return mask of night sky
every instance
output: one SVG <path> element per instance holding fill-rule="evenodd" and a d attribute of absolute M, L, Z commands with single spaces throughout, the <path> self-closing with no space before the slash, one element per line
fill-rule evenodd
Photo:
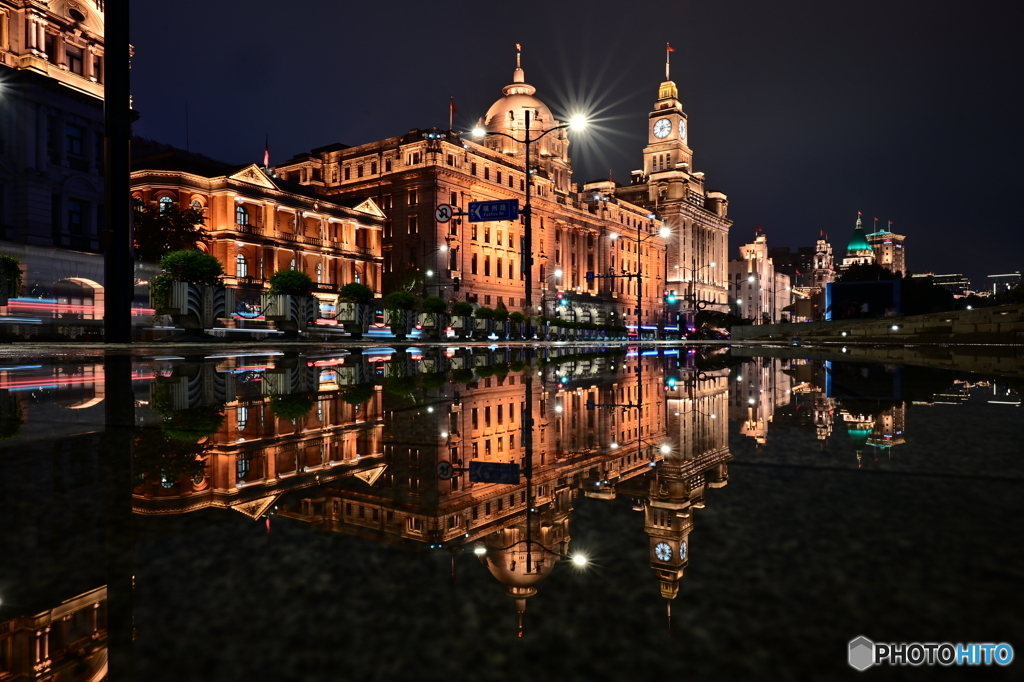
<path fill-rule="evenodd" d="M 679 2 L 587 3 L 545 2 L 481 3 L 343 2 L 320 0 L 227 2 L 135 0 L 132 4 L 133 86 L 138 135 L 185 147 L 187 99 L 190 149 L 228 162 L 262 161 L 264 137 L 269 132 L 272 164 L 334 141 L 356 146 L 416 128 L 447 127 L 449 96 L 457 105 L 456 129 L 469 130 L 512 79 L 515 43 L 522 43 L 526 79 L 558 116 L 585 109 L 596 119 L 595 127 L 570 146 L 577 183 L 608 176 L 628 184 L 630 170 L 641 166 L 647 119 L 664 75 L 665 42 L 674 45 L 672 73 L 689 119 L 695 169 L 706 172 L 709 189 L 724 191 L 730 198 L 731 259 L 761 224 L 772 247 L 812 245 L 822 229 L 844 249 L 858 212 L 907 236 L 908 267 L 913 271 L 964 272 L 982 286 L 983 275 L 1024 269 L 1022 133 L 1024 41 L 1020 37 L 1023 9 L 1013 2 L 879 2 Z"/>

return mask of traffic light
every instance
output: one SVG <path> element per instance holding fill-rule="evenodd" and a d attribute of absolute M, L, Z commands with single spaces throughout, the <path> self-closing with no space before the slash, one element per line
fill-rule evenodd
<path fill-rule="evenodd" d="M 665 298 L 665 302 L 668 304 L 673 305 L 677 303 L 677 296 L 673 293 L 669 293 Z"/>
<path fill-rule="evenodd" d="M 563 306 L 568 306 L 569 302 L 563 293 L 558 293 L 557 296 L 558 301 L 558 305 Z"/>
<path fill-rule="evenodd" d="M 453 280 L 453 290 L 457 293 L 460 289 L 460 277 L 454 277 Z"/>

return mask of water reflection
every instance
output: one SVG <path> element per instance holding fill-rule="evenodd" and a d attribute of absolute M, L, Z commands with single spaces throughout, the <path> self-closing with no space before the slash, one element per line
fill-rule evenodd
<path fill-rule="evenodd" d="M 1012 384 L 892 365 L 795 359 L 736 359 L 725 353 L 678 349 L 530 348 L 419 348 L 411 347 L 289 352 L 275 350 L 134 358 L 116 377 L 108 358 L 57 358 L 36 364 L 9 362 L 0 368 L 0 427 L 3 492 L 0 585 L 0 674 L 100 680 L 107 673 L 108 575 L 130 596 L 132 569 L 112 561 L 111 535 L 131 543 L 131 531 L 111 533 L 119 508 L 137 517 L 206 518 L 201 513 L 239 512 L 269 532 L 276 525 L 341 534 L 426 553 L 450 553 L 452 580 L 457 580 L 457 557 L 472 553 L 508 598 L 505 614 L 521 635 L 531 630 L 530 602 L 547 599 L 546 580 L 557 571 L 590 571 L 603 557 L 573 542 L 574 515 L 582 505 L 623 505 L 635 513 L 631 532 L 647 535 L 648 594 L 661 596 L 670 625 L 691 558 L 702 560 L 690 540 L 701 511 L 729 481 L 731 420 L 739 443 L 762 451 L 787 431 L 804 434 L 809 442 L 852 444 L 857 467 L 882 465 L 914 438 L 908 434 L 907 405 L 966 404 L 980 392 L 997 404 L 1020 404 Z M 518 465 L 523 474 L 516 483 L 483 482 L 470 475 L 469 464 L 478 461 Z M 114 398 L 136 405 L 125 430 L 113 430 L 109 408 Z M 103 450 L 124 454 L 125 472 L 107 473 Z"/>

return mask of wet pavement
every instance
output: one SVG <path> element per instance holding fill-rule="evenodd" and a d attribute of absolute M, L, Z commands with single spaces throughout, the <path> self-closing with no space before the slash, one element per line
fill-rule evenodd
<path fill-rule="evenodd" d="M 899 364 L 787 349 L 745 358 L 723 346 L 482 344 L 471 346 L 236 346 L 220 344 L 104 352 L 93 348 L 3 349 L 0 367 L 0 678 L 82 680 L 431 679 L 839 679 L 858 676 L 1016 679 L 1018 667 L 878 668 L 859 674 L 847 664 L 847 645 L 860 634 L 878 642 L 1008 642 L 1019 650 L 1024 634 L 1024 549 L 1021 379 Z"/>

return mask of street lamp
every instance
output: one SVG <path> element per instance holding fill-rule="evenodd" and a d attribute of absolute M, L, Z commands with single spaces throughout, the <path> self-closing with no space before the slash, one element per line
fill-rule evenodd
<path fill-rule="evenodd" d="M 568 128 L 578 132 L 587 126 L 587 119 L 581 115 L 574 115 L 569 122 L 548 129 L 532 139 L 530 133 L 531 112 L 527 109 L 525 113 L 525 138 L 521 140 L 508 134 L 494 131 L 488 131 L 478 126 L 472 132 L 474 138 L 480 139 L 486 136 L 503 136 L 525 146 L 525 168 L 527 177 L 525 184 L 525 203 L 521 213 L 524 217 L 524 234 L 525 252 L 521 256 L 525 262 L 525 291 L 528 309 L 530 313 L 526 322 L 526 333 L 527 337 L 531 336 L 532 326 L 531 322 L 533 315 L 532 287 L 533 259 L 531 188 L 530 144 L 538 141 L 546 135 L 557 130 Z"/>
<path fill-rule="evenodd" d="M 671 230 L 666 226 L 661 227 L 657 233 L 652 233 L 642 238 L 642 224 L 639 220 L 637 223 L 637 234 L 636 238 L 612 232 L 608 239 L 615 240 L 621 238 L 637 243 L 637 272 L 628 277 L 635 277 L 637 281 L 637 328 L 638 340 L 642 342 L 642 332 L 643 328 L 642 319 L 642 296 L 643 296 L 641 263 L 642 263 L 641 245 L 656 236 L 665 239 L 671 235 Z M 653 222 L 656 217 L 654 213 L 651 213 L 646 217 Z"/>
<path fill-rule="evenodd" d="M 424 275 L 422 288 L 423 296 L 428 295 L 428 279 L 433 277 L 435 273 L 434 269 L 427 268 L 427 264 L 431 255 L 438 253 L 446 253 L 449 249 L 449 241 L 453 238 L 450 236 L 445 236 L 445 243 L 430 251 L 424 255 Z M 435 285 L 440 287 L 440 284 Z"/>
<path fill-rule="evenodd" d="M 718 264 L 713 261 L 698 268 L 689 268 L 685 266 L 675 266 L 676 269 L 681 269 L 685 272 L 689 272 L 690 276 L 687 278 L 688 286 L 688 293 L 687 297 L 690 304 L 690 311 L 695 315 L 694 311 L 699 310 L 697 297 L 695 289 L 696 285 L 697 274 L 703 270 L 709 268 L 715 268 Z"/>

